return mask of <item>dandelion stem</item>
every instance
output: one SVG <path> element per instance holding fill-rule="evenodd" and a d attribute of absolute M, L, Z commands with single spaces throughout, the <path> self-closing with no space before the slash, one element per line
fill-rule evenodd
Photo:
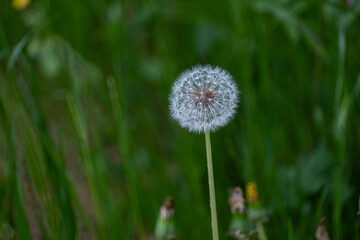
<path fill-rule="evenodd" d="M 261 221 L 257 221 L 256 226 L 258 233 L 259 240 L 267 240 L 267 238 L 263 225 Z"/>
<path fill-rule="evenodd" d="M 213 166 L 212 161 L 211 144 L 210 135 L 209 131 L 206 131 L 205 134 L 206 147 L 207 159 L 208 176 L 209 186 L 210 202 L 212 230 L 213 240 L 219 240 L 218 233 L 217 215 L 216 208 L 216 203 L 215 190 L 214 181 Z"/>

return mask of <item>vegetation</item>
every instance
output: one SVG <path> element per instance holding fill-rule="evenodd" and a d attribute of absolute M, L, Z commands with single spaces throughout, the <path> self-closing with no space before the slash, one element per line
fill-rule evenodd
<path fill-rule="evenodd" d="M 204 136 L 185 131 L 169 116 L 168 99 L 172 83 L 183 70 L 198 64 L 218 65 L 231 73 L 241 92 L 237 114 L 229 124 L 212 135 L 212 148 L 220 239 L 225 239 L 231 219 L 231 212 L 228 202 L 229 188 L 236 186 L 244 188 L 248 182 L 256 181 L 262 204 L 271 210 L 268 222 L 264 226 L 268 239 L 286 239 L 293 240 L 314 239 L 317 224 L 324 215 L 330 239 L 360 239 L 359 203 L 360 163 L 360 53 L 360 2 L 348 0 L 297 0 L 278 0 L 118 1 L 114 0 L 62 1 L 36 0 L 27 5 L 12 5 L 10 1 L 2 2 L 0 10 L 0 239 L 146 239 L 153 234 L 159 209 L 165 197 L 171 194 L 176 202 L 174 220 L 178 239 L 211 239 L 211 232 Z"/>

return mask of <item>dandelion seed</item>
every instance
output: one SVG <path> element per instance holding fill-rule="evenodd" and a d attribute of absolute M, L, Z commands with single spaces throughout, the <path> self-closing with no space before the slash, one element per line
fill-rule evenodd
<path fill-rule="evenodd" d="M 178 121 L 181 126 L 188 129 L 190 131 L 199 133 L 209 131 L 213 131 L 227 124 L 234 114 L 237 106 L 239 93 L 236 86 L 230 74 L 218 67 L 213 67 L 206 65 L 208 66 L 197 66 L 181 74 L 175 82 L 172 88 L 172 92 L 170 96 L 170 106 L 171 116 Z"/>

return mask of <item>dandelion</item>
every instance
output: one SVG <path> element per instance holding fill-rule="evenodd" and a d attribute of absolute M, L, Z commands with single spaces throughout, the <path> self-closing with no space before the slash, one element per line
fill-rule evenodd
<path fill-rule="evenodd" d="M 259 201 L 259 198 L 257 188 L 257 184 L 254 182 L 249 182 L 246 187 L 247 199 L 250 202 L 255 202 Z"/>
<path fill-rule="evenodd" d="M 317 240 L 330 240 L 329 235 L 328 237 L 328 233 L 325 226 L 325 217 L 324 217 L 319 221 L 315 234 L 315 236 Z"/>
<path fill-rule="evenodd" d="M 210 205 L 212 224 L 212 234 L 214 240 L 219 240 L 218 233 L 215 192 L 211 148 L 210 131 L 214 131 L 220 127 L 226 125 L 235 113 L 238 101 L 238 90 L 230 74 L 218 67 L 204 66 L 197 66 L 192 69 L 186 71 L 180 75 L 173 85 L 170 97 L 170 106 L 171 116 L 178 121 L 181 126 L 192 132 L 201 133 L 205 133 L 208 173 L 209 185 Z"/>
<path fill-rule="evenodd" d="M 259 222 L 265 222 L 267 221 L 267 217 L 268 211 L 264 208 L 263 207 L 259 199 L 259 196 L 257 188 L 257 184 L 254 182 L 249 182 L 246 187 L 246 195 L 248 203 L 249 208 L 248 211 L 249 217 L 252 221 Z"/>
<path fill-rule="evenodd" d="M 240 187 L 236 187 L 230 190 L 229 200 L 230 208 L 231 206 L 232 217 L 228 233 L 228 235 L 234 238 L 239 239 L 249 239 L 255 234 L 256 230 L 252 223 L 248 220 L 245 203 L 245 200 L 242 189 Z"/>
<path fill-rule="evenodd" d="M 171 197 L 167 197 L 164 201 L 164 202 L 159 211 L 159 214 L 157 222 L 155 229 L 155 239 L 157 240 L 170 239 L 174 239 L 176 236 L 173 215 L 174 217 L 174 208 L 175 204 L 174 203 L 174 199 Z"/>
<path fill-rule="evenodd" d="M 231 212 L 234 213 L 236 212 L 243 213 L 246 211 L 245 200 L 242 189 L 240 187 L 236 187 L 230 190 L 230 192 L 229 203 L 231 207 Z"/>
<path fill-rule="evenodd" d="M 267 219 L 267 209 L 263 208 L 261 203 L 259 199 L 259 196 L 257 188 L 257 184 L 254 182 L 249 182 L 246 187 L 246 195 L 248 203 L 248 215 L 250 219 L 251 220 L 255 222 L 256 222 L 256 226 L 260 240 L 267 240 L 267 238 L 265 230 L 263 224 Z"/>
<path fill-rule="evenodd" d="M 32 0 L 13 0 L 12 3 L 13 8 L 17 10 L 22 10 L 26 8 L 30 5 L 31 1 Z"/>
<path fill-rule="evenodd" d="M 204 66 L 197 66 L 192 69 L 188 70 L 181 74 L 175 82 L 172 88 L 172 92 L 170 96 L 170 108 L 172 117 L 179 122 L 180 125 L 192 132 L 203 133 L 207 131 L 213 131 L 227 124 L 234 114 L 238 103 L 238 90 L 230 74 L 218 67 Z"/>

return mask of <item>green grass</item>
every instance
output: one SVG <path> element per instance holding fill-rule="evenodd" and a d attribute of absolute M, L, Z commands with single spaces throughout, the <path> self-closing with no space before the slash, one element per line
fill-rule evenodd
<path fill-rule="evenodd" d="M 257 181 L 262 203 L 271 209 L 269 220 L 264 226 L 269 239 L 313 239 L 317 223 L 324 215 L 331 239 L 359 239 L 359 219 L 356 215 L 358 210 L 360 174 L 360 100 L 360 42 L 360 5 L 358 1 L 349 9 L 341 1 L 239 0 L 214 1 L 110 1 L 90 0 L 86 2 L 69 0 L 59 1 L 38 0 L 22 11 L 13 10 L 10 1 L 2 3 L 0 11 L 0 229 L 7 225 L 13 230 L 15 239 L 147 239 L 154 230 L 159 208 L 167 195 L 173 195 L 176 205 L 175 221 L 179 239 L 211 239 L 211 234 L 204 136 L 187 132 L 169 117 L 168 98 L 172 83 L 183 70 L 197 64 L 219 65 L 231 73 L 242 93 L 238 112 L 230 124 L 211 135 L 220 239 L 224 239 L 231 218 L 228 202 L 228 188 L 239 185 L 243 187 L 249 181 Z"/>

